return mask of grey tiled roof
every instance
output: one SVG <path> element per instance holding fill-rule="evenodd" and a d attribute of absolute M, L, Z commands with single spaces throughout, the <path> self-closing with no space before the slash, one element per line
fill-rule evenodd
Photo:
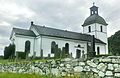
<path fill-rule="evenodd" d="M 98 24 L 108 25 L 104 19 L 100 16 L 96 14 L 92 15 L 91 15 L 85 20 L 83 25 L 81 26 L 85 26 L 95 23 L 100 23 Z"/>
<path fill-rule="evenodd" d="M 33 25 L 31 26 L 36 27 L 34 28 L 38 31 L 39 35 L 51 36 L 54 37 L 65 38 L 72 39 L 85 41 L 89 41 L 90 42 L 92 38 L 92 36 L 90 35 L 80 33 L 68 31 L 58 29 L 46 27 L 45 26 Z M 95 39 L 96 44 L 97 43 L 101 43 L 105 44 L 105 43 L 98 39 Z"/>
<path fill-rule="evenodd" d="M 36 37 L 36 36 L 33 31 L 29 30 L 21 29 L 17 28 L 13 28 L 13 30 L 15 33 L 15 34 L 28 36 Z"/>

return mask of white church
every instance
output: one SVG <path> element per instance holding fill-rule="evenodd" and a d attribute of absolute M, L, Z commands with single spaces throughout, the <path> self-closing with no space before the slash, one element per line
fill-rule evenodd
<path fill-rule="evenodd" d="M 91 35 L 94 35 L 95 39 L 95 49 L 96 55 L 103 54 L 108 54 L 108 50 L 107 33 L 107 25 L 108 25 L 104 19 L 100 16 L 99 17 L 98 10 L 98 6 L 97 8 L 94 4 L 90 9 L 90 15 L 84 22 L 82 26 L 83 28 L 83 33 L 75 32 L 64 30 L 57 29 L 44 26 L 36 25 L 32 22 L 30 27 L 28 30 L 26 29 L 13 28 L 10 38 L 11 42 L 15 44 L 15 54 L 17 54 L 17 52 L 29 52 L 28 55 L 30 57 L 34 56 L 37 57 L 55 57 L 56 51 L 55 47 L 62 51 L 63 49 L 65 52 L 65 54 L 70 54 L 75 58 L 81 58 L 83 54 L 87 56 L 88 50 L 88 49 L 87 45 L 91 46 L 91 40 L 93 36 Z"/>

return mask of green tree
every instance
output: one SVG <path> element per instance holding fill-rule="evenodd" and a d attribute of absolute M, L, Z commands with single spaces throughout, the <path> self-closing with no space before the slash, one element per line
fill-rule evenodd
<path fill-rule="evenodd" d="M 109 51 L 109 53 L 115 55 L 120 55 L 120 31 L 116 32 L 115 34 L 108 38 L 108 43 L 109 47 L 108 45 Z"/>
<path fill-rule="evenodd" d="M 7 59 L 11 57 L 13 58 L 15 55 L 14 56 L 15 52 L 15 45 L 14 44 L 10 44 L 10 45 L 5 47 L 4 50 L 4 59 Z"/>

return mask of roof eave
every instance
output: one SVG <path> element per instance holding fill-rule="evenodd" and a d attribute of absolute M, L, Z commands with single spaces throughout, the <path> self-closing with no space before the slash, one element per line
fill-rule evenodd
<path fill-rule="evenodd" d="M 14 32 L 14 28 L 13 28 L 9 39 L 11 40 L 12 36 Z"/>
<path fill-rule="evenodd" d="M 81 26 L 85 26 L 93 24 L 95 23 L 93 23 L 89 24 L 84 24 Z M 109 24 L 105 23 L 107 24 L 103 24 L 103 25 L 107 26 Z M 99 23 L 97 24 L 101 24 L 102 23 Z"/>
<path fill-rule="evenodd" d="M 21 34 L 15 33 L 15 35 L 27 36 L 30 37 L 36 37 L 38 36 L 33 36 Z"/>

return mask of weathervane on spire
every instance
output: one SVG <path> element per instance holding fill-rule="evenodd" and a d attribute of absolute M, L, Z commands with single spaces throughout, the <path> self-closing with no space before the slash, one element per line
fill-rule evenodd
<path fill-rule="evenodd" d="M 93 2 L 93 7 L 95 4 L 95 2 Z"/>

